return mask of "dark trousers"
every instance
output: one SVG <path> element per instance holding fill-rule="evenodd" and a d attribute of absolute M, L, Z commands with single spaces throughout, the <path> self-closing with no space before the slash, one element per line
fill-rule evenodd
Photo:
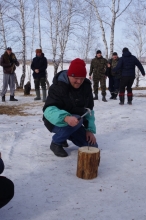
<path fill-rule="evenodd" d="M 109 89 L 110 93 L 113 93 L 118 94 L 120 85 L 120 79 L 115 78 L 117 77 L 111 76 L 109 78 Z"/>
<path fill-rule="evenodd" d="M 46 90 L 46 78 L 36 78 L 35 80 L 34 78 L 35 90 L 39 90 L 40 88 L 40 84 L 42 88 L 42 90 Z"/>
<path fill-rule="evenodd" d="M 132 94 L 132 87 L 135 77 L 129 76 L 124 76 L 121 78 L 120 85 L 120 94 L 124 94 L 125 92 L 126 87 L 127 89 L 127 94 Z"/>
<path fill-rule="evenodd" d="M 2 208 L 4 206 L 13 198 L 14 194 L 14 186 L 13 182 L 5 177 L 0 176 L 0 208 Z"/>
<path fill-rule="evenodd" d="M 106 80 L 105 76 L 103 76 L 96 78 L 98 77 L 93 75 L 93 79 L 94 85 L 93 83 L 94 94 L 98 94 L 99 83 L 100 81 L 101 93 L 104 97 L 106 94 Z"/>

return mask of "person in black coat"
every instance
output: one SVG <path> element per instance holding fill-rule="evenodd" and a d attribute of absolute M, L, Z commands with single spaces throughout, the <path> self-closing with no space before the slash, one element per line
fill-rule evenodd
<path fill-rule="evenodd" d="M 133 96 L 132 91 L 132 86 L 135 79 L 135 67 L 137 66 L 142 74 L 144 76 L 145 76 L 145 72 L 143 67 L 139 60 L 134 56 L 130 53 L 128 48 L 123 48 L 123 54 L 119 61 L 117 65 L 113 70 L 113 72 L 117 72 L 117 71 L 121 70 L 121 74 L 120 91 L 119 95 L 120 101 L 120 103 L 118 104 L 122 105 L 124 104 L 125 90 L 126 86 L 127 88 L 127 94 L 128 104 L 132 104 L 132 100 Z"/>
<path fill-rule="evenodd" d="M 40 94 L 40 84 L 42 88 L 43 100 L 44 103 L 46 99 L 46 74 L 47 64 L 47 60 L 45 56 L 44 58 L 44 54 L 43 54 L 41 49 L 36 49 L 36 55 L 35 59 L 34 57 L 31 65 L 31 69 L 33 70 L 33 75 L 35 87 L 36 94 L 36 98 L 33 99 L 35 100 L 39 100 L 41 99 Z"/>
<path fill-rule="evenodd" d="M 118 65 L 119 58 L 117 52 L 114 52 L 112 56 L 112 59 L 109 60 L 107 66 L 108 66 L 107 69 L 106 74 L 109 78 L 109 90 L 111 94 L 110 100 L 111 99 L 112 99 L 116 100 L 117 98 L 117 96 L 119 92 L 120 80 L 121 76 L 120 71 L 118 72 L 113 72 L 113 68 L 116 67 L 117 63 Z"/>
<path fill-rule="evenodd" d="M 13 198 L 14 194 L 14 186 L 13 182 L 5 177 L 1 176 L 0 177 L 0 208 L 2 208 L 4 206 Z M 0 154 L 0 175 L 3 172 L 4 168 L 4 164 L 2 159 L 1 158 L 1 152 Z"/>

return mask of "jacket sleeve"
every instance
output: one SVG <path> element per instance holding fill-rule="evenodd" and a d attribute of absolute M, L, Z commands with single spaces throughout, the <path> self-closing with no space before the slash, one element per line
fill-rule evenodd
<path fill-rule="evenodd" d="M 64 110 L 61 110 L 55 106 L 50 106 L 46 108 L 44 112 L 44 117 L 50 122 L 54 125 L 60 127 L 64 127 L 68 125 L 64 120 L 65 117 L 67 116 L 71 116 L 71 114 Z"/>
<path fill-rule="evenodd" d="M 44 60 L 43 64 L 39 69 L 40 72 L 44 72 L 47 68 L 47 60 L 44 56 Z"/>
<path fill-rule="evenodd" d="M 33 58 L 31 65 L 31 68 L 34 72 L 35 69 L 34 64 L 34 60 Z"/>
<path fill-rule="evenodd" d="M 5 63 L 4 61 L 3 54 L 1 57 L 1 66 L 4 67 L 11 67 L 11 63 Z"/>
<path fill-rule="evenodd" d="M 92 115 L 88 114 L 84 117 L 88 120 L 88 125 L 86 129 L 86 130 L 91 132 L 95 134 L 96 132 L 95 119 L 94 112 L 92 109 L 91 114 Z"/>
<path fill-rule="evenodd" d="M 142 65 L 139 60 L 135 57 L 135 64 L 139 69 L 144 77 L 145 74 L 145 71 Z"/>
<path fill-rule="evenodd" d="M 0 157 L 0 175 L 4 170 L 4 164 L 2 159 Z"/>
<path fill-rule="evenodd" d="M 93 64 L 93 59 L 91 62 L 89 75 L 90 77 L 92 74 L 94 69 Z"/>
<path fill-rule="evenodd" d="M 121 69 L 122 69 L 123 62 L 122 58 L 120 58 L 116 67 L 112 69 L 113 72 L 117 72 Z"/>

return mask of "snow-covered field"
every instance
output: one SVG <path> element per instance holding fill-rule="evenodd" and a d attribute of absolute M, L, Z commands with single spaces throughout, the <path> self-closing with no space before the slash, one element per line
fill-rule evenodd
<path fill-rule="evenodd" d="M 95 101 L 95 109 L 97 132 L 96 136 L 101 152 L 101 162 L 99 168 L 99 174 L 97 178 L 92 180 L 83 180 L 76 177 L 77 157 L 78 148 L 69 141 L 69 148 L 65 150 L 70 154 L 67 158 L 58 158 L 50 151 L 49 147 L 51 140 L 52 134 L 47 131 L 42 122 L 42 111 L 43 103 L 40 101 L 34 102 L 32 97 L 25 97 L 19 93 L 16 94 L 19 100 L 16 104 L 25 106 L 25 112 L 35 115 L 21 116 L 16 116 L 0 115 L 0 150 L 5 163 L 5 170 L 3 174 L 13 180 L 15 184 L 15 195 L 12 201 L 6 206 L 0 210 L 0 219 L 3 220 L 146 220 L 146 210 L 145 206 L 146 202 L 146 124 L 145 119 L 146 97 L 139 97 L 140 94 L 146 96 L 146 91 L 134 91 L 134 98 L 132 107 L 128 105 L 120 106 L 119 101 L 111 100 L 106 103 L 102 102 L 100 97 L 99 101 Z M 6 102 L 0 104 L 11 109 L 15 103 Z M 107 97 L 109 100 L 109 92 Z"/>
<path fill-rule="evenodd" d="M 47 71 L 48 73 L 48 80 L 51 86 L 52 83 L 52 80 L 54 75 L 53 72 L 54 70 L 53 65 L 48 65 Z M 18 81 L 18 83 L 20 83 L 20 79 L 22 74 L 22 67 L 20 64 L 20 66 L 16 68 L 16 73 Z M 146 80 L 141 74 L 140 79 L 140 81 L 139 86 L 142 87 L 146 87 Z M 30 66 L 26 66 L 26 76 L 24 85 L 25 84 L 27 83 L 29 79 L 28 75 L 30 74 L 28 74 L 30 71 Z M 2 85 L 3 73 L 2 67 L 0 65 L 0 90 L 2 89 Z M 90 68 L 90 64 L 88 64 L 86 65 L 87 73 L 87 78 L 89 73 Z M 34 84 L 33 77 L 31 77 L 31 85 L 32 89 L 34 89 Z M 65 70 L 68 69 L 69 65 L 68 63 L 64 63 L 64 68 Z M 107 86 L 108 88 L 108 77 L 106 81 Z M 58 71 L 59 72 L 61 70 L 59 66 Z M 146 66 L 144 66 L 145 70 L 146 72 Z M 135 83 L 134 82 L 133 87 L 135 87 Z M 32 76 L 32 70 L 31 72 L 31 76 Z"/>

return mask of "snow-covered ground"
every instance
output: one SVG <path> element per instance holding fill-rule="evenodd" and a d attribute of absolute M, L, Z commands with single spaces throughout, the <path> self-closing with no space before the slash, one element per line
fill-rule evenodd
<path fill-rule="evenodd" d="M 97 132 L 96 136 L 101 152 L 101 160 L 98 177 L 92 180 L 83 180 L 76 177 L 77 157 L 78 148 L 70 142 L 67 151 L 70 155 L 65 158 L 61 158 L 57 157 L 50 151 L 49 147 L 51 140 L 52 134 L 47 131 L 42 122 L 42 111 L 43 103 L 40 101 L 34 102 L 32 97 L 25 97 L 17 93 L 16 96 L 20 100 L 14 104 L 26 106 L 24 111 L 35 115 L 21 116 L 16 116 L 0 115 L 0 150 L 5 163 L 5 170 L 3 174 L 13 180 L 15 184 L 15 195 L 12 201 L 6 206 L 0 210 L 0 219 L 3 220 L 146 220 L 146 210 L 145 206 L 146 196 L 146 124 L 145 119 L 146 97 L 137 97 L 141 94 L 146 96 L 146 91 L 134 91 L 134 98 L 132 107 L 128 105 L 120 106 L 118 101 L 110 100 L 106 103 L 102 102 L 100 97 L 99 101 L 95 101 L 95 109 Z M 8 101 L 0 104 L 9 108 L 13 108 L 14 103 Z M 107 97 L 109 100 L 109 92 Z"/>

